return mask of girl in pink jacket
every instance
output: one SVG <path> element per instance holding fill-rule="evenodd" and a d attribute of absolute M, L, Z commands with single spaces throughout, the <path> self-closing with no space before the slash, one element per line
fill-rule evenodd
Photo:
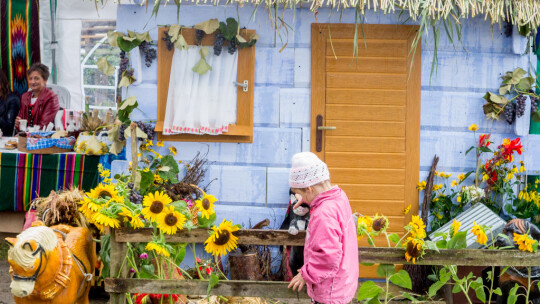
<path fill-rule="evenodd" d="M 311 211 L 311 216 L 306 236 L 304 252 L 304 265 L 290 283 L 289 288 L 300 291 L 305 284 L 313 303 L 336 304 L 343 304 L 351 302 L 355 295 L 358 283 L 359 267 L 356 228 L 348 198 L 342 189 L 331 185 L 327 165 L 311 152 L 302 152 L 293 156 L 289 180 L 290 186 L 294 192 L 302 197 L 297 206 L 304 202 L 310 205 Z"/>

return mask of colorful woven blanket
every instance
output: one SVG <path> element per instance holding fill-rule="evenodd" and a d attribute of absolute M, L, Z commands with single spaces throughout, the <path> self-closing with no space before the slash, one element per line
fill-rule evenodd
<path fill-rule="evenodd" d="M 26 74 L 28 69 L 32 63 L 40 62 L 39 23 L 39 0 L 0 0 L 0 66 L 10 82 L 12 91 L 20 95 L 28 90 Z"/>
<path fill-rule="evenodd" d="M 0 156 L 0 211 L 24 211 L 28 210 L 29 205 L 32 200 L 38 197 L 45 197 L 49 195 L 51 190 L 57 190 L 68 189 L 72 186 L 88 191 L 97 186 L 99 179 L 98 167 L 100 156 L 94 156 L 75 154 L 36 154 L 2 153 Z"/>

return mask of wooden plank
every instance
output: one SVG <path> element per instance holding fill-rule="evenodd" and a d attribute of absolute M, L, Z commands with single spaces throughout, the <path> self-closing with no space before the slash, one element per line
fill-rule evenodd
<path fill-rule="evenodd" d="M 382 57 L 403 58 L 407 57 L 407 39 L 399 40 L 375 39 L 364 39 L 360 38 L 358 41 L 358 57 L 376 57 L 380 58 Z M 327 52 L 327 57 L 333 57 L 334 55 L 338 57 L 345 56 L 353 56 L 354 39 L 333 39 L 332 40 L 328 39 L 326 48 Z"/>
<path fill-rule="evenodd" d="M 163 280 L 141 279 L 125 279 L 105 278 L 105 289 L 107 292 L 130 293 L 178 294 L 191 295 L 207 295 L 208 281 L 204 280 Z M 210 292 L 211 295 L 246 297 L 281 298 L 286 298 L 309 299 L 305 287 L 299 292 L 294 292 L 288 288 L 289 282 L 277 281 L 252 281 L 230 280 L 221 280 Z M 388 290 L 395 295 L 405 290 L 395 285 L 391 284 Z M 377 285 L 386 289 L 385 283 L 381 282 L 376 282 Z M 359 289 L 363 282 L 358 282 Z"/>
<path fill-rule="evenodd" d="M 418 41 L 416 52 L 408 57 L 413 64 L 408 76 L 407 89 L 407 100 L 406 143 L 406 155 L 407 157 L 405 189 L 406 193 L 405 197 L 405 201 L 411 203 L 419 201 L 416 185 L 419 179 L 420 145 L 420 122 L 421 90 L 421 41 Z M 409 220 L 413 214 L 418 214 L 418 203 L 413 203 L 411 210 L 407 217 Z M 409 45 L 412 45 L 414 37 L 409 37 Z M 414 26 L 417 32 L 419 30 L 419 26 Z"/>
<path fill-rule="evenodd" d="M 378 200 L 404 200 L 404 185 L 380 185 L 382 184 L 374 185 L 350 184 L 339 184 L 339 187 L 343 189 L 347 195 L 349 199 L 354 200 L 369 200 L 373 199 Z"/>
<path fill-rule="evenodd" d="M 337 136 L 371 136 L 394 137 L 405 137 L 405 122 L 379 121 L 360 121 L 348 120 L 350 121 L 342 120 L 326 120 L 326 126 L 335 126 L 337 130 L 328 130 L 326 135 Z"/>
<path fill-rule="evenodd" d="M 237 243 L 248 245 L 285 245 L 304 246 L 305 231 L 300 232 L 294 236 L 289 234 L 287 230 L 252 229 L 241 229 L 234 233 L 239 238 Z M 191 231 L 185 230 L 181 230 L 173 235 L 165 235 L 166 242 L 181 243 L 204 243 L 207 239 L 209 235 L 207 229 L 192 229 Z M 117 242 L 147 242 L 151 241 L 153 233 L 153 229 L 149 228 L 136 229 L 126 228 L 115 229 Z"/>
<path fill-rule="evenodd" d="M 405 153 L 368 153 L 362 152 L 358 153 L 346 152 L 327 152 L 325 154 L 326 162 L 329 168 L 331 167 L 336 168 L 392 168 L 396 169 L 405 168 L 406 162 Z"/>
<path fill-rule="evenodd" d="M 110 234 L 110 275 L 115 277 L 126 278 L 128 273 L 128 266 L 123 265 L 125 257 L 127 253 L 127 247 L 125 243 L 119 243 L 115 235 L 116 230 L 111 227 Z M 124 293 L 116 293 L 112 292 L 110 295 L 110 304 L 122 304 L 126 303 L 126 299 Z"/>
<path fill-rule="evenodd" d="M 407 98 L 406 90 L 385 90 L 361 89 L 351 88 L 343 89 L 329 88 L 326 90 L 327 104 L 343 104 L 366 105 L 385 105 L 406 106 Z"/>
<path fill-rule="evenodd" d="M 331 55 L 326 56 L 326 70 L 329 72 L 348 72 L 371 73 L 407 73 L 408 66 L 407 65 L 407 60 L 405 57 L 401 58 L 389 57 L 359 57 L 357 58 L 350 55 L 335 57 L 331 54 Z"/>
<path fill-rule="evenodd" d="M 407 87 L 407 74 L 403 73 L 398 73 L 394 74 L 384 73 L 377 74 L 373 73 L 356 73 L 334 72 L 328 72 L 326 75 L 326 84 L 327 88 L 346 88 L 369 89 L 390 89 L 405 90 Z"/>
<path fill-rule="evenodd" d="M 407 111 L 405 107 L 397 106 L 371 105 L 344 105 L 330 104 L 326 106 L 326 120 L 349 120 L 372 121 L 380 121 L 401 122 L 405 121 Z"/>
<path fill-rule="evenodd" d="M 328 152 L 405 152 L 405 139 L 396 137 L 377 138 L 373 137 L 355 137 L 333 136 L 327 136 L 326 141 L 325 150 Z"/>
<path fill-rule="evenodd" d="M 325 155 L 324 151 L 316 151 L 316 136 L 317 132 L 316 127 L 317 115 L 323 115 L 323 122 L 326 114 L 325 111 L 325 101 L 326 79 L 326 67 L 325 63 L 326 59 L 326 43 L 328 31 L 323 30 L 314 22 L 311 27 L 311 107 L 311 115 L 310 140 L 311 152 L 315 153 L 321 160 L 325 161 Z"/>
<path fill-rule="evenodd" d="M 416 34 L 417 26 L 397 24 L 358 24 L 357 27 L 360 40 L 367 39 L 382 39 L 386 40 L 391 39 L 395 39 L 399 40 L 406 39 L 412 35 Z M 327 35 L 330 32 L 332 39 L 349 39 L 354 36 L 355 28 L 355 24 L 345 24 L 341 23 L 337 24 L 321 23 L 314 23 L 312 26 L 312 34 L 314 30 L 323 33 Z"/>
<path fill-rule="evenodd" d="M 394 216 L 403 215 L 404 207 L 404 200 L 368 200 L 364 199 L 352 200 L 351 198 L 350 203 L 354 213 L 355 209 L 362 210 L 362 214 L 369 215 L 374 215 L 377 213 L 382 214 L 388 216 Z"/>
<path fill-rule="evenodd" d="M 516 250 L 492 250 L 470 249 L 465 249 L 461 250 L 440 250 L 440 253 L 435 251 L 427 250 L 423 258 L 416 260 L 416 264 L 421 265 L 446 265 L 469 266 L 536 266 L 540 265 L 540 253 L 533 253 Z M 404 258 L 405 250 L 401 248 L 379 248 L 359 247 L 359 262 L 364 263 L 406 264 L 412 264 L 412 262 L 406 262 Z"/>
<path fill-rule="evenodd" d="M 353 180 L 362 184 L 403 184 L 405 181 L 405 169 L 363 169 L 359 168 L 355 169 L 337 168 L 329 168 L 331 179 L 333 183 L 349 183 Z"/>

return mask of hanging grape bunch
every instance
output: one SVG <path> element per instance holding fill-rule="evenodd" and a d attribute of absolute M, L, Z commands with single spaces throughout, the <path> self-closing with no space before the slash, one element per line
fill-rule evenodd
<path fill-rule="evenodd" d="M 202 30 L 198 29 L 196 29 L 196 38 L 195 43 L 196 45 L 200 45 L 203 38 L 205 34 L 206 33 Z"/>
<path fill-rule="evenodd" d="M 224 36 L 220 33 L 218 33 L 215 35 L 214 44 L 214 53 L 217 57 L 218 56 L 221 54 L 223 45 L 226 40 Z"/>
<path fill-rule="evenodd" d="M 119 139 L 120 141 L 124 141 L 126 139 L 125 136 L 125 130 L 127 129 L 127 125 L 122 123 L 121 125 L 120 123 L 119 132 Z"/>
<path fill-rule="evenodd" d="M 139 46 L 140 51 L 143 55 L 145 59 L 145 63 L 146 67 L 150 67 L 153 61 L 157 58 L 157 54 L 156 49 L 151 46 L 147 41 L 143 41 Z"/>
<path fill-rule="evenodd" d="M 510 102 L 504 107 L 503 114 L 502 112 L 503 117 L 508 124 L 513 124 L 513 123 L 515 120 L 516 109 L 516 104 L 512 102 Z"/>
<path fill-rule="evenodd" d="M 151 141 L 152 140 L 154 139 L 155 135 L 154 126 L 153 124 L 141 122 L 139 121 L 140 122 L 136 122 L 138 127 L 147 135 L 147 140 Z"/>
<path fill-rule="evenodd" d="M 164 31 L 164 38 L 161 39 L 166 42 L 167 49 L 170 51 L 172 51 L 174 47 L 174 43 L 171 40 L 169 36 L 169 31 L 167 30 L 168 31 Z"/>
<path fill-rule="evenodd" d="M 143 196 L 138 191 L 133 189 L 134 188 L 134 184 L 132 183 L 128 183 L 128 188 L 131 189 L 130 192 L 129 197 L 128 197 L 131 202 L 135 204 L 142 204 L 143 198 Z"/>
<path fill-rule="evenodd" d="M 540 98 L 537 96 L 530 96 L 531 100 L 531 113 L 533 113 L 538 112 L 538 108 L 539 108 L 538 104 L 540 100 Z"/>
<path fill-rule="evenodd" d="M 525 114 L 526 102 L 526 98 L 528 98 L 524 95 L 521 94 L 516 97 L 516 115 L 519 119 L 521 117 Z"/>
<path fill-rule="evenodd" d="M 229 41 L 228 46 L 228 53 L 232 55 L 235 53 L 238 47 L 237 44 L 236 39 L 231 39 L 233 40 Z"/>
<path fill-rule="evenodd" d="M 129 63 L 129 59 L 126 55 L 126 53 L 125 51 L 121 51 L 120 54 L 120 62 L 119 73 L 121 76 L 123 72 L 128 69 Z"/>

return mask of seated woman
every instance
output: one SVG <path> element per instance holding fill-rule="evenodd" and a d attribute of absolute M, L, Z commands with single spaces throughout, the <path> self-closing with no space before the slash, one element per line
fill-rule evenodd
<path fill-rule="evenodd" d="M 31 91 L 24 93 L 21 98 L 21 105 L 19 113 L 15 121 L 16 128 L 19 129 L 19 123 L 21 119 L 27 120 L 27 127 L 39 126 L 42 129 L 52 122 L 54 123 L 55 116 L 59 110 L 58 96 L 52 91 L 45 87 L 49 76 L 50 75 L 48 67 L 40 63 L 34 63 L 28 70 L 28 80 Z"/>
<path fill-rule="evenodd" d="M 7 78 L 3 71 L 0 70 L 0 128 L 4 136 L 11 136 L 13 135 L 15 119 L 19 111 L 20 105 L 20 100 L 18 96 L 10 91 L 9 87 L 9 83 Z"/>

